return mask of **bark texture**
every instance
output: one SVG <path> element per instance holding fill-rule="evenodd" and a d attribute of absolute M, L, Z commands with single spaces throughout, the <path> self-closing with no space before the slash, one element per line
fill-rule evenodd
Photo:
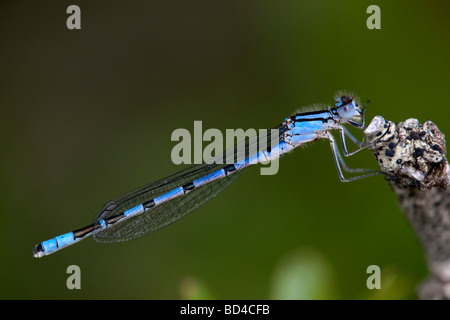
<path fill-rule="evenodd" d="M 380 116 L 376 116 L 365 130 L 366 140 L 364 144 L 374 154 L 392 189 L 396 194 L 400 205 L 406 217 L 417 236 L 424 249 L 430 273 L 428 277 L 420 286 L 418 290 L 419 299 L 450 299 L 450 187 L 449 168 L 446 156 L 445 136 L 432 121 L 426 121 L 423 125 L 416 119 L 409 119 L 396 125 Z"/>

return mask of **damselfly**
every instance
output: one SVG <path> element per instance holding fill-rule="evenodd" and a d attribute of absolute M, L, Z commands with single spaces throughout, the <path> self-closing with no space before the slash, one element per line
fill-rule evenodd
<path fill-rule="evenodd" d="M 180 219 L 207 202 L 236 180 L 245 168 L 258 163 L 276 160 L 282 155 L 300 146 L 318 139 L 328 139 L 340 181 L 347 182 L 381 173 L 372 172 L 346 179 L 341 168 L 349 172 L 361 172 L 365 169 L 349 169 L 345 163 L 334 138 L 330 132 L 334 130 L 339 130 L 343 153 L 348 157 L 363 149 L 362 143 L 357 140 L 343 124 L 347 124 L 358 129 L 363 129 L 365 125 L 365 111 L 367 103 L 362 109 L 353 95 L 343 94 L 337 96 L 334 107 L 323 110 L 298 113 L 286 118 L 277 128 L 276 143 L 247 155 L 244 161 L 238 161 L 230 164 L 217 161 L 210 161 L 206 163 L 194 166 L 141 188 L 115 200 L 108 202 L 97 215 L 91 225 L 56 237 L 38 244 L 33 251 L 33 257 L 40 257 L 48 255 L 91 236 L 99 243 L 110 243 L 126 241 L 151 233 Z M 345 140 L 346 136 L 359 147 L 355 150 L 349 153 Z M 229 159 L 230 153 L 235 157 L 237 148 L 233 148 L 221 155 L 216 159 Z M 251 146 L 256 141 L 245 141 L 245 149 L 247 153 L 252 150 Z"/>

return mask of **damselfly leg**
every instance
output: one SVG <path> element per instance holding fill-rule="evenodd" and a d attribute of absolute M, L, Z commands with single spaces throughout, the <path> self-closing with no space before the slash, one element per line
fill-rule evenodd
<path fill-rule="evenodd" d="M 321 137 L 329 139 L 332 152 L 334 160 L 338 173 L 339 178 L 343 182 L 348 182 L 380 174 L 384 173 L 379 171 L 378 171 L 354 177 L 347 179 L 344 176 L 341 168 L 341 164 L 345 171 L 350 172 L 366 172 L 372 169 L 352 169 L 348 167 L 345 163 L 343 158 L 338 148 L 335 139 L 328 131 L 323 133 L 323 136 Z M 361 147 L 358 151 L 362 149 Z"/>

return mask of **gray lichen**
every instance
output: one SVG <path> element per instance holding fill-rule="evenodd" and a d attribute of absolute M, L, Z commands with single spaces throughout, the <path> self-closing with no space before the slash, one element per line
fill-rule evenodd
<path fill-rule="evenodd" d="M 396 194 L 400 205 L 404 213 L 424 248 L 430 272 L 430 276 L 422 284 L 418 292 L 420 299 L 450 299 L 450 188 L 449 168 L 446 156 L 445 136 L 432 121 L 427 121 L 421 125 L 417 119 L 409 119 L 396 125 L 380 116 L 376 116 L 365 130 L 366 140 L 364 144 L 375 156 L 391 187 Z"/>
<path fill-rule="evenodd" d="M 382 171 L 386 174 L 388 179 L 395 180 L 394 184 L 400 186 L 413 186 L 421 190 L 425 190 L 434 187 L 440 187 L 447 188 L 449 184 L 448 173 L 448 164 L 445 155 L 446 155 L 445 136 L 432 121 L 427 121 L 422 126 L 417 119 L 409 119 L 401 123 L 397 126 L 391 121 L 387 121 L 380 116 L 376 116 L 364 131 L 366 138 L 365 146 L 375 155 Z"/>

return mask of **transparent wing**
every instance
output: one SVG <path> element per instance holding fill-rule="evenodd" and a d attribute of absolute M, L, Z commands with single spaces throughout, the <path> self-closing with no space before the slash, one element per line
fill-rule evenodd
<path fill-rule="evenodd" d="M 149 209 L 141 214 L 117 223 L 98 233 L 93 236 L 96 241 L 102 243 L 110 243 L 126 241 L 149 234 L 180 219 L 201 206 L 216 196 L 239 177 L 244 169 L 239 169 L 224 177 L 210 182 L 194 189 L 187 193 Z M 230 159 L 242 160 L 243 150 L 245 156 L 249 156 L 258 151 L 258 140 L 262 137 L 252 136 L 237 144 L 236 148 L 231 148 L 211 159 L 206 164 L 196 165 L 130 193 L 116 200 L 108 202 L 95 218 L 94 222 L 111 217 L 164 194 L 174 189 L 210 174 L 229 165 Z"/>
<path fill-rule="evenodd" d="M 190 213 L 213 198 L 239 177 L 241 170 L 221 179 L 213 181 L 208 184 L 195 189 L 186 194 L 164 203 L 149 210 L 135 217 L 133 217 L 110 227 L 104 231 L 94 235 L 94 239 L 98 242 L 103 243 L 110 243 L 126 241 L 142 236 L 146 235 L 172 223 Z M 173 189 L 191 181 L 220 169 L 220 165 L 200 168 L 196 167 L 171 177 L 169 182 L 163 180 L 147 187 L 129 197 L 119 201 L 112 211 L 108 211 L 106 216 L 104 211 L 99 214 L 95 221 L 100 220 L 126 210 L 139 204 L 144 202 L 148 199 L 152 199 L 164 194 Z M 109 207 L 113 204 L 110 202 Z"/>
<path fill-rule="evenodd" d="M 137 216 L 133 217 L 110 226 L 105 230 L 94 235 L 94 239 L 98 242 L 105 243 L 122 242 L 146 235 L 172 223 L 188 214 L 216 196 L 240 176 L 242 169 L 234 172 L 225 177 L 212 181 L 189 192 L 154 207 Z M 170 191 L 214 172 L 228 166 L 231 154 L 231 159 L 236 159 L 238 151 L 243 149 L 236 148 L 229 149 L 224 153 L 217 156 L 206 164 L 196 165 L 173 175 L 130 193 L 114 201 L 107 203 L 101 211 L 95 218 L 94 222 L 111 217 L 117 214 L 125 211 L 145 202 L 165 194 Z M 237 145 L 243 147 L 247 156 L 251 147 L 257 143 L 257 137 L 253 137 Z M 222 164 L 218 164 L 220 158 Z"/>

